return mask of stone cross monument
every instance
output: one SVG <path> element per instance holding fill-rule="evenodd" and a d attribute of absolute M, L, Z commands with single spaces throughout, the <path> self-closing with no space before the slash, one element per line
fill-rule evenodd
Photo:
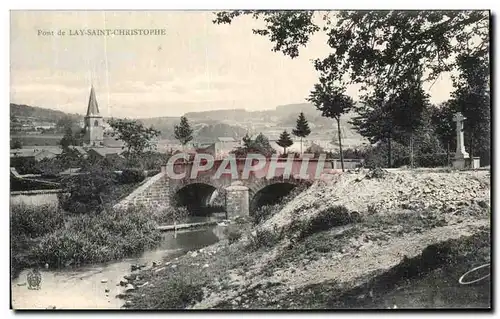
<path fill-rule="evenodd" d="M 456 113 L 454 116 L 454 120 L 456 123 L 457 142 L 456 145 L 456 153 L 453 162 L 453 167 L 458 168 L 465 168 L 465 161 L 469 158 L 469 154 L 465 151 L 464 138 L 464 131 L 463 127 L 465 118 L 461 113 Z"/>

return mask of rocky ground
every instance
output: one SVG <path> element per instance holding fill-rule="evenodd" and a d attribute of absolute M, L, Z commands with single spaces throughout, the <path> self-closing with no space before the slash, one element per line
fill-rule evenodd
<path fill-rule="evenodd" d="M 219 308 L 252 309 L 385 307 L 396 299 L 403 306 L 410 306 L 396 297 L 376 303 L 403 286 L 427 286 L 437 280 L 433 274 L 445 272 L 449 281 L 447 291 L 456 291 L 460 274 L 479 264 L 490 262 L 490 171 L 453 171 L 447 170 L 391 171 L 377 170 L 346 173 L 325 181 L 319 181 L 298 196 L 270 218 L 255 227 L 244 221 L 237 221 L 226 227 L 229 239 L 178 258 L 173 261 L 144 270 L 129 278 L 131 287 L 125 297 L 127 307 L 139 309 L 180 308 L 203 309 Z M 433 298 L 419 302 L 420 307 L 453 306 L 447 298 Z M 433 297 L 439 289 L 430 287 Z M 429 290 L 419 294 L 429 296 Z"/>

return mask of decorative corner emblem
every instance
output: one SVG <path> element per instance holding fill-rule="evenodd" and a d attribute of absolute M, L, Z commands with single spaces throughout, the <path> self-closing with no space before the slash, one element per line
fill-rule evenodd
<path fill-rule="evenodd" d="M 38 269 L 32 269 L 27 275 L 28 289 L 35 290 L 39 290 L 41 285 L 41 281 L 42 279 L 41 274 Z"/>

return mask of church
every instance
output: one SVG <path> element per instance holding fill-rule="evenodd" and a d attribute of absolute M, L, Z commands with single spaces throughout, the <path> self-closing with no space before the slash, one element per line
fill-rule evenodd
<path fill-rule="evenodd" d="M 88 104 L 86 116 L 84 118 L 84 127 L 85 131 L 84 140 L 84 145 L 91 147 L 104 147 L 104 125 L 103 118 L 100 113 L 95 93 L 94 87 L 92 85 L 91 89 Z"/>
<path fill-rule="evenodd" d="M 121 146 L 117 146 L 106 145 L 110 142 L 104 140 L 105 123 L 103 117 L 100 113 L 95 91 L 94 87 L 91 86 L 86 115 L 84 118 L 84 130 L 85 132 L 83 140 L 83 149 L 87 152 L 89 156 L 100 158 L 123 159 L 125 158 L 120 154 L 123 152 Z"/>

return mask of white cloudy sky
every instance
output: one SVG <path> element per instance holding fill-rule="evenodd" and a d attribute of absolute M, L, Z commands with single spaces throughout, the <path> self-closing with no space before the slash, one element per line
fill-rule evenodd
<path fill-rule="evenodd" d="M 230 25 L 212 25 L 213 13 L 207 12 L 138 11 L 134 12 L 89 11 L 59 12 L 50 11 L 34 12 L 12 11 L 11 16 L 11 102 L 44 107 L 75 113 L 85 113 L 91 81 L 95 87 L 100 108 L 104 116 L 134 117 L 179 116 L 186 112 L 216 109 L 244 108 L 250 110 L 268 109 L 283 104 L 304 102 L 317 78 L 310 59 L 325 56 L 328 52 L 323 35 L 315 36 L 309 46 L 301 51 L 300 58 L 292 59 L 271 51 L 271 43 L 265 38 L 252 34 L 251 29 L 257 23 L 246 16 Z M 65 30 L 82 28 L 166 28 L 168 34 L 164 36 L 119 36 L 111 37 L 63 36 L 38 36 L 38 30 Z M 451 86 L 447 76 L 435 83 L 430 92 L 434 103 L 448 99 Z M 348 93 L 356 99 L 356 88 L 352 87 Z"/>

